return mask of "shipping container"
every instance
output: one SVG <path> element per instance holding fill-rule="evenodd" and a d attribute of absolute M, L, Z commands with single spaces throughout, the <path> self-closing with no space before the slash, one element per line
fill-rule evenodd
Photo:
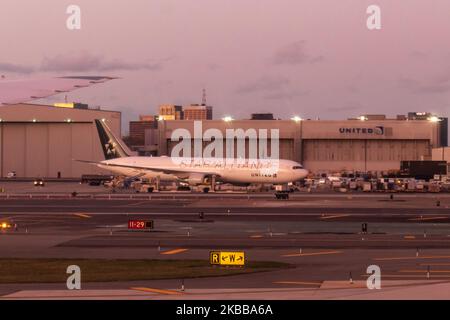
<path fill-rule="evenodd" d="M 400 174 L 403 177 L 411 177 L 417 179 L 421 179 L 428 180 L 433 179 L 434 175 L 447 175 L 447 161 L 401 161 Z"/>

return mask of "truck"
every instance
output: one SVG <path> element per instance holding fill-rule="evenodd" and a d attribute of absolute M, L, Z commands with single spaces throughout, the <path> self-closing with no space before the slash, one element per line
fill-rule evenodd
<path fill-rule="evenodd" d="M 401 161 L 400 172 L 400 177 L 407 177 L 424 180 L 428 180 L 433 179 L 435 175 L 443 176 L 447 175 L 447 161 Z"/>
<path fill-rule="evenodd" d="M 115 178 L 111 175 L 104 175 L 90 174 L 86 174 L 81 176 L 81 181 L 82 185 L 84 183 L 88 184 L 92 186 L 98 186 L 104 184 L 113 180 Z"/>
<path fill-rule="evenodd" d="M 289 193 L 292 192 L 290 188 L 287 184 L 284 184 L 280 185 L 275 185 L 275 195 L 276 199 L 287 200 L 289 199 Z"/>
<path fill-rule="evenodd" d="M 136 193 L 151 193 L 157 190 L 155 187 L 155 185 L 147 182 L 140 181 L 136 181 L 131 183 L 131 188 L 133 188 L 134 189 Z"/>

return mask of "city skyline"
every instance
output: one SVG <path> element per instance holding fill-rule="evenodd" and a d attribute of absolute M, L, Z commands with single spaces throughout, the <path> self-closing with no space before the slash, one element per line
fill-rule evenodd
<path fill-rule="evenodd" d="M 168 103 L 183 105 L 201 102 L 203 87 L 207 90 L 208 105 L 213 105 L 215 119 L 229 114 L 236 118 L 247 118 L 254 112 L 272 112 L 277 117 L 288 119 L 295 115 L 305 118 L 340 119 L 358 115 L 379 113 L 393 116 L 411 111 L 427 111 L 446 116 L 450 98 L 450 44 L 444 40 L 450 36 L 450 23 L 446 14 L 450 9 L 450 2 L 437 0 L 431 4 L 422 0 L 394 3 L 385 0 L 333 2 L 329 0 L 315 1 L 214 1 L 133 1 L 133 6 L 103 1 L 61 1 L 56 4 L 49 0 L 33 3 L 6 0 L 3 4 L 0 34 L 6 43 L 15 44 L 4 47 L 0 61 L 0 73 L 10 78 L 52 76 L 79 74 L 97 74 L 120 77 L 114 81 L 68 94 L 68 99 L 123 112 L 125 123 L 138 118 L 140 114 L 156 114 L 158 105 Z M 368 30 L 366 9 L 371 3 L 381 7 L 381 30 Z M 75 3 L 81 8 L 81 30 L 68 30 L 66 8 Z M 64 94 L 36 102 L 53 104 L 64 99 Z"/>

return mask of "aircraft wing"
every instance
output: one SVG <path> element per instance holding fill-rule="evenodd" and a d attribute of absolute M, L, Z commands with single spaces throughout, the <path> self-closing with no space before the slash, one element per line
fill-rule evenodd
<path fill-rule="evenodd" d="M 140 178 L 146 174 L 144 173 L 142 173 L 142 172 L 134 176 L 128 177 L 127 177 L 123 180 L 129 181 L 133 181 L 135 179 Z"/>
<path fill-rule="evenodd" d="M 180 168 L 174 169 L 163 167 L 150 167 L 146 166 L 146 167 L 130 165 L 113 164 L 109 163 L 89 161 L 83 160 L 74 160 L 76 161 L 93 164 L 100 165 L 107 167 L 116 167 L 127 168 L 145 171 L 149 171 L 160 172 L 166 174 L 170 174 L 178 176 L 193 173 L 198 173 L 196 172 L 188 169 L 184 169 Z M 220 176 L 215 173 L 216 172 L 210 171 L 212 172 L 201 172 L 201 174 L 209 175 L 213 175 Z"/>
<path fill-rule="evenodd" d="M 81 88 L 87 87 L 114 79 L 113 77 L 91 76 L 71 76 L 67 77 L 46 78 L 34 79 L 14 79 L 0 78 L 0 105 L 22 103 L 33 100 L 47 97 L 61 93 L 68 92 Z"/>

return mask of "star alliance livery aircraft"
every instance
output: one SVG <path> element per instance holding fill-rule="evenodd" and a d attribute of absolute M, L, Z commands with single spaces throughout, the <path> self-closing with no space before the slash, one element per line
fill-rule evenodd
<path fill-rule="evenodd" d="M 162 181 L 172 181 L 185 182 L 191 185 L 200 185 L 212 180 L 234 184 L 284 184 L 297 181 L 306 177 L 308 173 L 301 164 L 290 160 L 256 159 L 248 159 L 244 161 L 228 161 L 231 159 L 169 157 L 165 156 L 157 157 L 130 156 L 124 143 L 115 136 L 103 120 L 95 120 L 96 125 L 105 157 L 105 161 L 97 162 L 78 160 L 79 161 L 94 164 L 101 168 L 109 170 L 121 176 L 128 177 L 136 177 L 152 179 L 158 179 Z"/>

